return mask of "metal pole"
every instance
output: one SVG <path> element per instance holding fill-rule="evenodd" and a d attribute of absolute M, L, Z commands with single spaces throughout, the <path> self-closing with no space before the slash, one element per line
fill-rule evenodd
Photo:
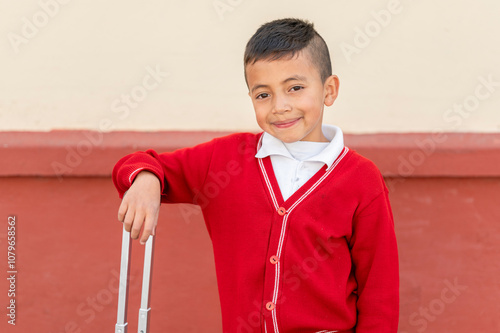
<path fill-rule="evenodd" d="M 143 271 L 142 289 L 141 296 L 141 306 L 139 310 L 138 333 L 149 333 L 150 305 L 151 287 L 152 277 L 152 273 L 154 242 L 154 236 L 149 236 L 145 246 L 144 264 Z"/>
<path fill-rule="evenodd" d="M 123 229 L 122 242 L 121 256 L 120 273 L 120 280 L 118 296 L 118 303 L 117 322 L 115 326 L 115 333 L 127 333 L 127 316 L 128 294 L 128 287 L 130 264 L 130 257 L 131 251 L 130 244 L 131 242 L 130 233 Z"/>

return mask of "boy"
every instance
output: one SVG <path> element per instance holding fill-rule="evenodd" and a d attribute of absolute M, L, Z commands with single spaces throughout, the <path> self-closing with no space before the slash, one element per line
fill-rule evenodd
<path fill-rule="evenodd" d="M 239 133 L 215 139 L 197 146 L 163 154 L 150 150 L 129 155 L 119 161 L 113 171 L 113 180 L 123 200 L 119 210 L 118 218 L 133 238 L 138 238 L 142 227 L 141 243 L 145 242 L 156 226 L 160 202 L 197 204 L 201 206 L 213 246 L 221 305 L 224 332 L 321 332 L 396 333 L 398 324 L 399 286 L 397 249 L 393 220 L 386 188 L 381 174 L 371 162 L 344 146 L 342 132 L 337 126 L 322 125 L 323 107 L 332 105 L 338 94 L 339 80 L 332 72 L 328 49 L 324 41 L 310 23 L 295 19 L 284 19 L 270 22 L 260 27 L 247 44 L 244 60 L 246 81 L 259 125 L 264 132 L 259 134 Z"/>

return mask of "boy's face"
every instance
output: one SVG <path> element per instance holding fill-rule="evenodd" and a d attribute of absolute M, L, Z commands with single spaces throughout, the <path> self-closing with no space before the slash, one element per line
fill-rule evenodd
<path fill-rule="evenodd" d="M 319 72 L 309 59 L 308 52 L 303 50 L 296 56 L 291 59 L 283 59 L 270 61 L 266 60 L 261 60 L 246 66 L 246 77 L 258 124 L 264 131 L 287 143 L 298 141 L 328 142 L 322 131 L 322 122 L 324 105 L 331 106 L 337 97 L 339 81 L 335 75 L 330 76 L 323 84 Z"/>

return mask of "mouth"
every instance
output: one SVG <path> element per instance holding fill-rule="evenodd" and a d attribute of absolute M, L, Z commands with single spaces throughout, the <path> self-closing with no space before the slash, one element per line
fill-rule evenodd
<path fill-rule="evenodd" d="M 273 125 L 278 128 L 286 128 L 290 127 L 294 125 L 300 121 L 301 117 L 293 119 L 281 121 L 270 123 Z"/>

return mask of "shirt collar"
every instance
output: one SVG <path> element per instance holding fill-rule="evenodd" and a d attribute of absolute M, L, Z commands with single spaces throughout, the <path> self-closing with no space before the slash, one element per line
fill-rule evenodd
<path fill-rule="evenodd" d="M 322 128 L 323 133 L 330 142 L 327 147 L 318 154 L 307 159 L 304 161 L 317 161 L 325 163 L 329 169 L 342 151 L 344 147 L 344 143 L 342 130 L 338 127 L 333 125 L 323 125 Z M 259 158 L 264 158 L 273 155 L 280 155 L 289 158 L 294 159 L 282 141 L 266 132 L 264 132 L 261 138 L 257 153 L 254 157 Z"/>

